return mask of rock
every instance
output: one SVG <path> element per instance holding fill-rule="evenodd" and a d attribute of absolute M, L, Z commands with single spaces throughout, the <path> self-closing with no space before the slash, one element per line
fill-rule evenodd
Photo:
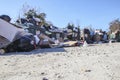
<path fill-rule="evenodd" d="M 48 80 L 48 79 L 44 77 L 42 80 Z"/>
<path fill-rule="evenodd" d="M 44 71 L 43 73 L 42 71 L 41 75 L 45 75 Z"/>
<path fill-rule="evenodd" d="M 41 57 L 43 55 L 37 55 L 37 57 Z"/>
<path fill-rule="evenodd" d="M 91 72 L 91 70 L 85 70 L 85 72 Z"/>
<path fill-rule="evenodd" d="M 28 75 L 31 75 L 31 73 L 30 71 Z"/>
<path fill-rule="evenodd" d="M 6 65 L 8 64 L 3 64 Z"/>

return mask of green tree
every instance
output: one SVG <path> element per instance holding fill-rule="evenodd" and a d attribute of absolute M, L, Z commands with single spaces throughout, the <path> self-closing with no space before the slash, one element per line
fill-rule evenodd
<path fill-rule="evenodd" d="M 33 8 L 31 9 L 29 9 L 26 13 L 25 11 L 24 15 L 26 18 L 29 14 L 30 15 L 34 17 L 38 14 L 36 13 L 37 11 Z"/>
<path fill-rule="evenodd" d="M 73 32 L 74 26 L 74 24 L 72 24 L 68 23 L 67 28 L 67 29 L 71 29 Z"/>
<path fill-rule="evenodd" d="M 75 40 L 75 38 L 74 38 L 74 32 L 73 32 L 73 29 L 74 29 L 74 24 L 70 24 L 69 22 L 67 26 L 67 29 L 69 29 L 72 30 L 70 32 L 68 32 L 68 35 L 70 33 L 70 35 L 68 36 L 69 40 Z M 71 32 L 72 31 L 72 32 Z M 72 34 L 71 33 L 72 33 Z"/>
<path fill-rule="evenodd" d="M 44 25 L 48 25 L 47 21 L 45 20 L 46 16 L 46 14 L 44 13 L 40 13 L 35 16 L 35 17 L 40 19 L 43 26 Z"/>
<path fill-rule="evenodd" d="M 49 22 L 45 20 L 47 19 L 45 19 L 46 17 L 46 13 L 42 12 L 40 12 L 35 8 L 33 8 L 26 4 L 27 5 L 23 5 L 22 11 L 23 9 L 23 16 L 27 17 L 28 16 L 30 15 L 34 17 L 35 18 L 36 18 L 40 19 L 41 23 L 41 25 L 45 25 L 48 26 L 50 24 L 46 22 Z"/>
<path fill-rule="evenodd" d="M 120 23 L 119 19 L 115 19 L 117 20 L 113 20 L 111 23 L 110 21 L 109 28 L 111 32 L 115 32 L 116 30 L 120 30 Z"/>

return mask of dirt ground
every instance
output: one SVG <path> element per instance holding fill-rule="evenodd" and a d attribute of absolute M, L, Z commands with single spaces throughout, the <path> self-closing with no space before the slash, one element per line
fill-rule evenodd
<path fill-rule="evenodd" d="M 74 47 L 60 48 L 46 49 L 42 49 L 36 50 L 29 52 L 9 53 L 5 55 L 0 55 L 0 80 L 120 80 L 120 43 L 114 43 L 110 44 L 101 44 L 93 45 L 86 47 Z"/>

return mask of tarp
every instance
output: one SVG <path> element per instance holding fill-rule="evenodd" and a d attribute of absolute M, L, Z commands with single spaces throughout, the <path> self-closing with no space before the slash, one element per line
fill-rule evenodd
<path fill-rule="evenodd" d="M 0 48 L 7 46 L 9 44 L 15 40 L 16 36 L 19 37 L 17 35 L 21 32 L 25 31 L 24 30 L 16 27 L 13 25 L 1 19 L 0 20 Z"/>
<path fill-rule="evenodd" d="M 0 20 L 0 35 L 4 37 L 10 41 L 11 43 L 14 39 L 15 35 L 19 32 L 23 31 L 23 29 L 18 28 L 11 24 L 1 19 Z"/>

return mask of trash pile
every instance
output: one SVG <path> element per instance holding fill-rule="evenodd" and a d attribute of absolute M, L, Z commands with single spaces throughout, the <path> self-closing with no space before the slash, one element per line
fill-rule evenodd
<path fill-rule="evenodd" d="M 78 29 L 80 28 L 68 29 L 61 29 L 55 26 L 51 25 L 46 26 L 46 25 L 41 24 L 41 21 L 37 18 L 32 17 L 34 16 L 29 15 L 25 18 L 21 18 L 17 20 L 15 24 L 11 23 L 10 24 L 11 18 L 7 15 L 1 15 L 0 18 L 0 54 L 2 54 L 12 52 L 22 52 L 31 51 L 35 49 L 44 48 L 56 48 L 63 47 L 80 46 L 88 46 L 88 44 L 92 44 L 107 43 L 116 39 L 118 42 L 120 39 L 119 34 L 120 36 L 120 31 L 118 31 L 114 34 L 117 36 L 118 36 L 117 38 L 113 36 L 113 34 L 110 34 L 110 39 L 109 36 L 105 31 L 99 30 L 92 31 L 89 29 L 85 28 L 82 30 Z"/>
<path fill-rule="evenodd" d="M 0 15 L 0 54 L 2 54 L 12 52 L 22 52 L 29 51 L 40 48 L 53 48 L 62 47 L 64 46 L 63 42 L 64 43 L 64 34 L 62 30 L 54 26 L 39 25 L 40 23 L 41 22 L 37 19 L 35 19 L 30 15 L 26 17 L 28 18 L 22 18 L 18 20 L 17 20 L 15 24 L 10 23 L 11 19 L 10 17 L 6 15 L 2 15 L 1 17 Z M 66 45 L 66 44 L 64 45 L 68 46 L 70 45 Z"/>

